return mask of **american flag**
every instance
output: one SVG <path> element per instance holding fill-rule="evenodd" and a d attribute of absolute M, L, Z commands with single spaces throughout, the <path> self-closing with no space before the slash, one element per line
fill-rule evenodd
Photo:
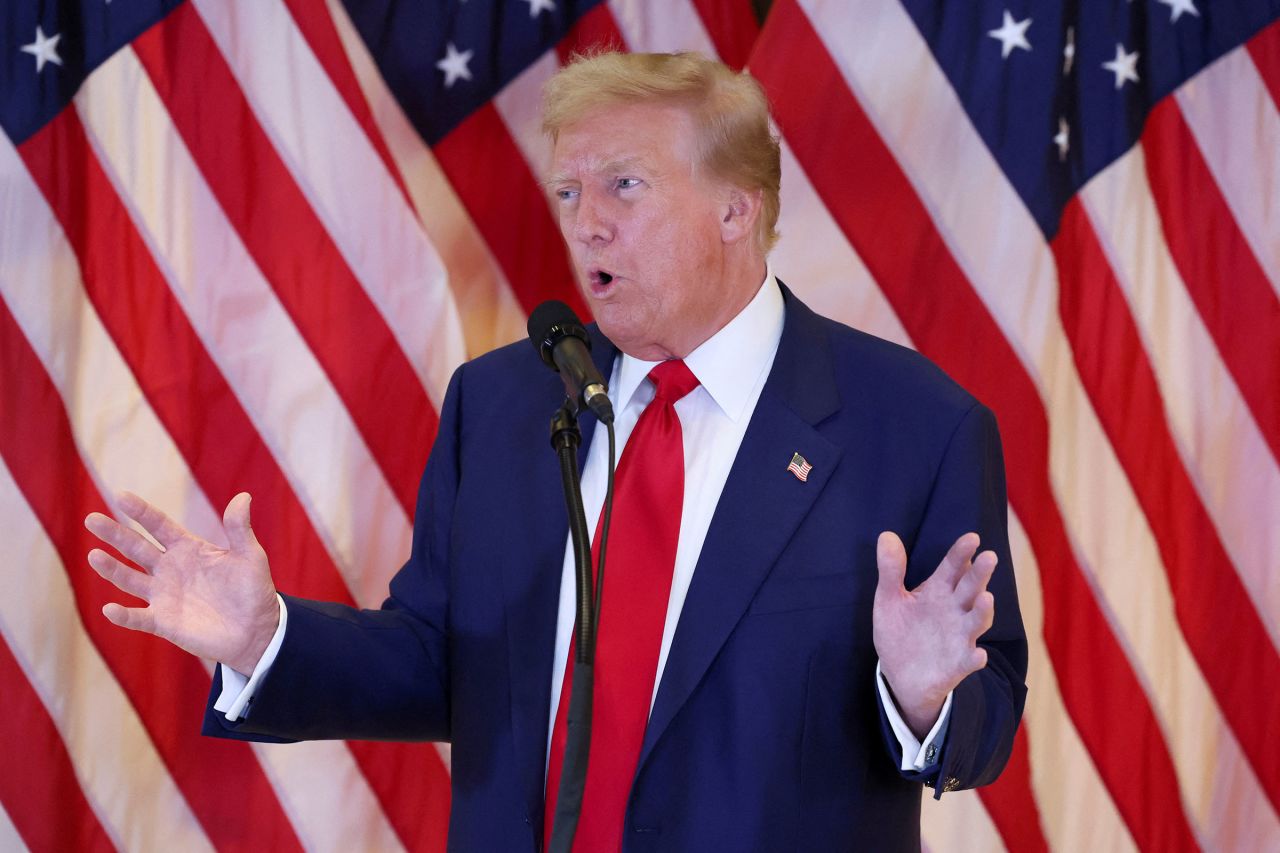
<path fill-rule="evenodd" d="M 794 453 L 787 467 L 787 471 L 791 472 L 802 482 L 807 481 L 807 478 L 812 469 L 812 465 L 805 460 L 799 453 Z"/>
<path fill-rule="evenodd" d="M 997 412 L 1005 442 L 1014 558 L 1032 654 L 1026 715 L 1009 768 L 996 786 L 925 801 L 924 840 L 932 850 L 1280 850 L 1280 23 L 1280 1 L 776 0 L 760 27 L 747 0 L 346 0 L 97 0 L 5 4 L 0 19 L 0 719 L 0 849 L 444 849 L 449 797 L 447 746 L 332 742 L 259 747 L 198 737 L 210 667 L 154 639 L 113 628 L 98 611 L 113 595 L 86 565 L 85 514 L 111 510 L 112 488 L 136 490 L 202 536 L 221 541 L 220 509 L 240 489 L 255 495 L 255 526 L 283 591 L 375 607 L 408 548 L 413 497 L 448 375 L 463 359 L 522 336 L 525 313 L 544 298 L 562 298 L 585 314 L 539 180 L 549 152 L 538 125 L 538 89 L 575 48 L 695 49 L 750 68 L 769 91 L 784 144 L 782 241 L 771 257 L 774 271 L 820 312 L 925 352 Z"/>

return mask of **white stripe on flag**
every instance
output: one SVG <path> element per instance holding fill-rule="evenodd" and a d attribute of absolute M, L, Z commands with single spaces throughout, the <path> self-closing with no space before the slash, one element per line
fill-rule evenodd
<path fill-rule="evenodd" d="M 1174 93 L 1178 104 L 1237 223 L 1276 292 L 1280 296 L 1280 112 L 1247 50 L 1238 49 L 1225 55 Z"/>
<path fill-rule="evenodd" d="M 366 47 L 339 0 L 326 0 L 328 9 L 375 122 L 404 181 L 426 234 L 443 258 L 450 287 L 465 330 L 467 356 L 472 357 L 525 336 L 525 316 L 507 280 L 428 147 L 410 123 L 384 81 Z"/>
<path fill-rule="evenodd" d="M 89 473 L 104 498 L 111 500 L 114 489 L 125 489 L 160 500 L 168 510 L 182 515 L 189 530 L 212 541 L 221 541 L 221 515 L 210 510 L 202 492 L 196 487 L 182 456 L 155 415 L 116 346 L 103 327 L 82 286 L 78 262 L 61 229 L 6 136 L 0 135 L 0 177 L 9 189 L 11 203 L 27 215 L 9 219 L 10 227 L 0 229 L 0 292 L 61 396 Z"/>
<path fill-rule="evenodd" d="M 908 346 L 912 345 L 907 332 L 854 248 L 829 213 L 786 141 L 781 141 L 782 182 L 781 187 L 780 241 L 769 257 L 773 270 L 815 311 L 866 332 Z M 822 246 L 822 252 L 814 251 L 814 246 Z"/>
<path fill-rule="evenodd" d="M 977 291 L 1043 395 L 1053 373 L 1046 373 L 1069 352 L 1056 317 L 1057 296 L 1053 262 L 1042 234 L 975 129 L 913 22 L 899 4 L 859 1 L 844 5 L 801 1 L 847 84 L 906 174 L 958 264 Z"/>
<path fill-rule="evenodd" d="M 4 807 L 0 803 L 0 851 L 6 851 L 6 853 L 20 853 L 28 849 L 17 831 Z"/>
<path fill-rule="evenodd" d="M 26 265 L 0 273 L 7 304 L 60 392 L 87 469 L 104 496 L 110 498 L 110 488 L 126 488 L 146 496 L 195 534 L 224 545 L 220 517 L 194 482 L 181 455 L 154 414 L 81 289 L 76 260 L 55 222 L 37 213 L 47 209 L 6 138 L 0 143 L 0 175 L 20 194 L 14 199 L 28 214 L 0 233 L 0 258 L 26 260 Z M 393 849 L 398 842 L 345 744 L 331 743 L 256 751 L 301 836 L 322 847 L 331 840 L 336 849 Z M 149 778 L 157 774 L 167 781 L 169 773 L 161 763 L 152 767 L 125 757 L 117 764 L 130 767 L 129 784 L 121 785 L 118 766 L 113 768 L 112 789 L 125 796 L 161 781 Z M 165 816 L 127 815 L 117 821 L 120 832 L 166 831 Z M 61 563 L 50 548 L 47 562 L 5 561 L 4 565 L 45 565 L 44 574 L 53 573 Z M 99 709 L 97 686 L 72 703 L 72 708 Z M 100 70 L 109 77 L 117 63 L 134 61 L 131 51 L 121 51 Z M 61 629 L 44 626 L 51 643 L 61 636 Z M 63 693 L 76 688 L 81 672 L 73 679 L 66 678 Z M 163 843 L 126 844 L 133 849 L 154 849 Z M 157 155 L 147 161 L 159 168 L 164 159 Z M 113 681 L 102 690 L 119 692 Z"/>
<path fill-rule="evenodd" d="M 0 629 L 60 733 L 86 798 L 111 838 L 126 849 L 212 850 L 209 842 L 156 751 L 149 734 L 81 624 L 67 570 L 90 571 L 85 566 L 65 567 L 2 460 L 0 462 L 0 550 L 0 566 L 39 568 L 31 571 L 6 571 L 0 575 Z"/>
<path fill-rule="evenodd" d="M 697 51 L 712 57 L 718 56 L 714 45 L 697 11 L 688 0 L 676 0 L 664 3 L 655 3 L 650 0 L 609 0 L 608 6 L 630 50 L 636 52 L 673 51 L 682 50 Z"/>
<path fill-rule="evenodd" d="M 1155 540 L 1124 473 L 1101 432 L 1086 399 L 1080 397 L 1069 410 L 1077 412 L 1074 422 L 1062 416 L 1054 418 L 1051 462 L 1054 489 L 1078 558 L 1150 701 L 1171 756 L 1187 808 L 1201 841 L 1218 850 L 1232 828 L 1218 822 L 1217 792 L 1229 788 L 1240 801 L 1252 803 L 1264 797 L 1192 655 L 1177 623 L 1173 598 Z M 1272 835 L 1275 827 L 1259 823 L 1250 829 L 1260 838 Z M 1059 680 L 1089 678 L 1088 672 L 1057 673 Z"/>
<path fill-rule="evenodd" d="M 548 176 L 552 159 L 552 146 L 550 140 L 541 130 L 541 95 L 543 86 L 560 68 L 557 52 L 550 50 L 545 53 L 512 80 L 494 97 L 493 102 L 536 180 L 542 181 Z"/>
<path fill-rule="evenodd" d="M 1280 650 L 1280 574 L 1276 570 L 1276 555 L 1280 553 L 1280 469 L 1190 298 L 1167 247 L 1148 181 L 1142 146 L 1137 146 L 1089 182 L 1080 195 L 1128 304 L 1160 388 L 1165 414 L 1180 456 L 1217 531 L 1274 644 Z"/>
<path fill-rule="evenodd" d="M 403 847 L 345 741 L 304 741 L 286 746 L 256 743 L 252 746 L 304 847 L 309 851 L 340 853 L 347 851 L 401 851 Z"/>
<path fill-rule="evenodd" d="M 1051 481 L 1084 569 L 1104 596 L 1104 610 L 1122 639 L 1164 725 L 1182 789 L 1204 832 L 1212 816 L 1212 793 L 1202 783 L 1210 771 L 1200 744 L 1219 741 L 1230 754 L 1240 754 L 1180 634 L 1163 566 L 1140 509 L 1085 394 L 1057 313 L 1057 288 L 1053 259 L 1038 228 L 977 134 L 915 26 L 898 4 L 821 4 L 802 1 L 820 34 L 843 34 L 826 42 L 838 67 L 917 190 L 953 254 L 1046 398 L 1050 421 Z M 1254 799 L 1262 794 L 1251 774 L 1239 783 Z M 1234 762 L 1224 761 L 1224 772 L 1235 775 Z M 1058 673 L 1063 678 L 1088 677 L 1083 673 Z M 1192 721 L 1182 707 L 1196 708 Z M 1175 673 L 1172 684 L 1161 677 Z"/>
<path fill-rule="evenodd" d="M 1126 853 L 1137 849 L 1127 827 L 1108 794 L 1094 764 L 1063 704 L 1057 673 L 1049 657 L 1043 634 L 1045 603 L 1039 565 L 1020 520 L 1011 510 L 1009 516 L 1009 538 L 1021 610 L 1028 641 L 1029 662 L 1028 689 L 1024 718 L 1028 738 L 1031 775 L 1044 834 L 1051 849 L 1104 850 Z"/>
<path fill-rule="evenodd" d="M 251 258 L 194 164 L 132 49 L 120 51 L 104 63 L 75 98 L 92 145 L 194 328 L 275 457 L 358 603 L 376 607 L 385 597 L 388 574 L 409 553 L 410 521 L 373 460 L 346 408 Z M 181 220 L 172 216 L 174 208 L 187 212 Z"/>
<path fill-rule="evenodd" d="M 195 1 L 197 9 L 240 84 L 259 121 L 342 254 L 380 312 L 438 409 L 451 374 L 466 356 L 459 321 L 443 265 L 389 173 L 325 73 L 281 0 L 249 4 Z"/>
<path fill-rule="evenodd" d="M 951 792 L 937 801 L 931 796 L 923 797 L 921 812 L 921 833 L 923 845 L 937 853 L 996 853 L 1007 849 L 1002 838 L 987 812 L 976 789 Z"/>

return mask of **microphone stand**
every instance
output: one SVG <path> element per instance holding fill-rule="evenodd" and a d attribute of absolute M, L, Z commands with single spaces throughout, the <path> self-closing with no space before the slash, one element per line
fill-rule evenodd
<path fill-rule="evenodd" d="M 571 853 L 584 794 L 591 737 L 595 642 L 613 495 L 615 440 L 613 423 L 607 424 L 609 447 L 608 480 L 600 545 L 599 570 L 593 597 L 590 542 L 581 493 L 576 454 L 581 443 L 576 400 L 567 398 L 551 420 L 551 442 L 559 461 L 575 563 L 577 614 L 575 625 L 575 653 L 569 706 L 567 711 L 565 749 L 549 848 L 550 853 Z"/>

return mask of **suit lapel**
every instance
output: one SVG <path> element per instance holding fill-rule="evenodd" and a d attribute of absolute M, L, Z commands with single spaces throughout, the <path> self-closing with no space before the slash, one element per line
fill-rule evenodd
<path fill-rule="evenodd" d="M 839 462 L 842 450 L 817 432 L 816 425 L 840 407 L 829 344 L 818 318 L 784 288 L 786 318 L 778 352 L 717 506 L 680 617 L 646 731 L 638 771 L 700 680 L 753 600 L 757 590 L 818 497 Z M 786 469 L 796 451 L 813 466 L 804 483 Z"/>
<path fill-rule="evenodd" d="M 504 603 L 511 685 L 511 726 L 519 779 L 531 820 L 539 820 L 543 804 L 550 693 L 560 587 L 568 528 L 564 499 L 556 467 L 549 468 L 552 475 L 535 482 L 531 492 L 528 552 L 522 559 L 506 565 L 503 575 Z M 546 416 L 541 426 L 544 436 L 534 447 L 550 459 L 555 456 L 549 441 L 548 424 L 560 398 L 561 380 L 552 376 L 544 392 L 540 387 L 535 406 L 545 403 Z M 609 377 L 617 350 L 593 325 L 588 329 L 592 340 L 592 358 L 603 375 Z M 581 474 L 597 422 L 588 409 L 578 414 L 583 440 L 577 465 Z"/>

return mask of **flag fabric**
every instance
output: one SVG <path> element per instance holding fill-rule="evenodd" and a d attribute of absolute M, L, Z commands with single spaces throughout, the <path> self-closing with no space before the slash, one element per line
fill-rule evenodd
<path fill-rule="evenodd" d="M 113 510 L 113 488 L 139 492 L 199 535 L 221 542 L 220 511 L 238 490 L 253 493 L 255 527 L 282 591 L 375 607 L 407 552 L 415 491 L 449 373 L 464 359 L 520 337 L 528 310 L 557 297 L 585 313 L 540 182 L 549 155 L 538 121 L 539 88 L 575 48 L 694 49 L 751 69 L 768 91 L 783 142 L 782 240 L 770 258 L 775 272 L 820 312 L 923 351 L 997 412 L 1007 461 L 1013 558 L 1032 652 L 1026 717 L 1007 771 L 993 787 L 926 800 L 922 827 L 930 849 L 1280 849 L 1280 130 L 1280 1 L 976 2 L 776 0 L 760 28 L 746 0 L 416 0 L 155 0 L 8 3 L 0 17 L 0 694 L 7 712 L 0 733 L 12 769 L 0 776 L 0 849 L 444 849 L 449 797 L 447 745 L 349 742 L 249 746 L 197 736 L 211 665 L 105 622 L 99 608 L 116 595 L 86 565 L 85 514 Z"/>
<path fill-rule="evenodd" d="M 792 458 L 787 466 L 787 470 L 795 475 L 795 477 L 802 482 L 807 481 L 807 478 L 812 469 L 812 465 L 805 460 L 799 453 L 794 453 Z"/>

